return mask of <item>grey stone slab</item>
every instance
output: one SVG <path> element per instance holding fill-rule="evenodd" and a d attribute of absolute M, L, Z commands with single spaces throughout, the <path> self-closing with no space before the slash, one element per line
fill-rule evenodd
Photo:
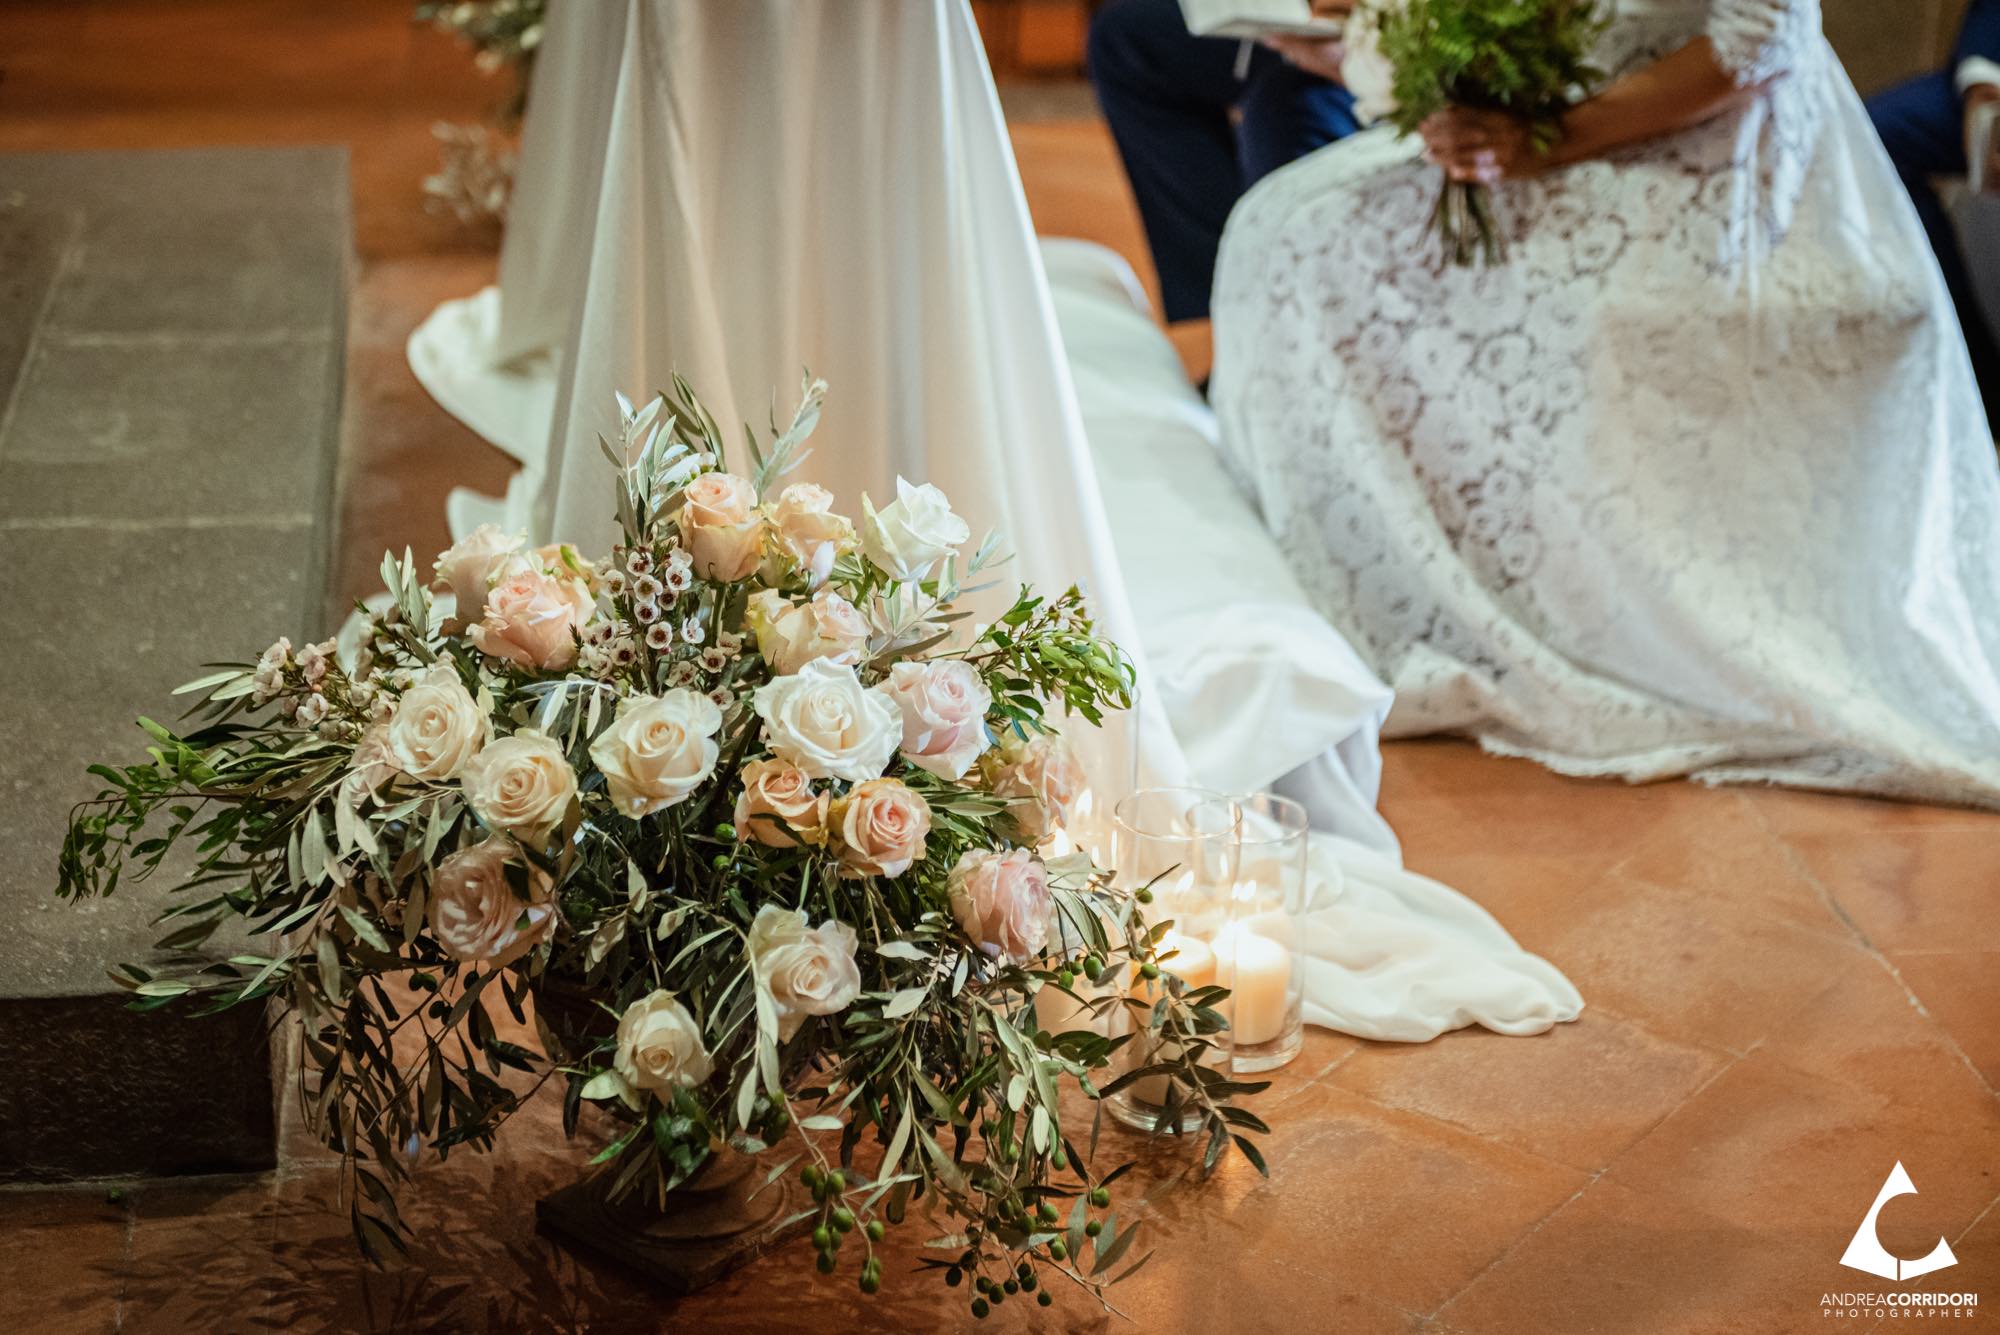
<path fill-rule="evenodd" d="M 9 929 L 0 939 L 0 996 L 69 996 L 107 991 L 109 964 L 151 960 L 152 922 L 170 902 L 166 880 L 124 884 L 110 897 L 74 905 L 56 898 L 56 861 L 71 806 L 94 795 L 100 783 L 84 772 L 89 762 L 142 763 L 148 738 L 133 723 L 142 714 L 172 725 L 187 704 L 170 693 L 211 661 L 247 660 L 282 633 L 299 643 L 317 609 L 317 586 L 308 587 L 306 549 L 318 540 L 312 526 L 237 526 L 120 531 L 91 528 L 0 532 L 8 647 L 0 662 L 0 900 Z"/>
<path fill-rule="evenodd" d="M 98 790 L 87 764 L 142 762 L 147 739 L 132 721 L 144 713 L 172 725 L 185 703 L 169 693 L 212 661 L 246 661 L 281 633 L 299 640 L 321 630 L 338 432 L 349 247 L 344 154 L 318 150 L 0 156 L 0 634 L 0 915 L 10 926 L 0 939 L 0 1179 L 266 1167 L 274 1160 L 271 1059 L 255 1007 L 204 1018 L 177 1008 L 135 1015 L 104 973 L 112 963 L 151 963 L 156 919 L 174 901 L 175 864 L 104 899 L 71 905 L 56 898 L 56 862 L 71 807 Z M 244 942 L 219 936 L 210 947 L 230 954 Z"/>
<path fill-rule="evenodd" d="M 339 389 L 341 344 L 332 334 L 247 338 L 82 339 L 45 329 L 23 374 L 0 440 L 0 520 L 61 517 L 130 519 L 269 517 L 318 513 L 324 504 L 330 448 L 324 436 Z"/>
<path fill-rule="evenodd" d="M 345 201 L 345 155 L 336 149 L 206 150 L 148 153 L 0 155 L 0 199 L 36 209 L 77 213 L 83 220 L 49 304 L 49 327 L 77 333 L 232 333 L 321 330 L 343 307 L 347 278 L 350 222 Z"/>
<path fill-rule="evenodd" d="M 86 211 L 124 208 L 140 202 L 165 211 L 193 208 L 246 212 L 274 209 L 298 210 L 345 217 L 348 212 L 348 156 L 344 147 L 326 146 L 258 148 L 250 147 L 156 150 L 114 150 L 50 153 L 0 153 L 0 203 L 28 201 Z"/>

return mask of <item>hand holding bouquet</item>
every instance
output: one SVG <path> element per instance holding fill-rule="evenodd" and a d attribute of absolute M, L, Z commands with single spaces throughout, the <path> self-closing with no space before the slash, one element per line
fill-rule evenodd
<path fill-rule="evenodd" d="M 1423 133 L 1435 158 L 1449 165 L 1435 214 L 1435 224 L 1453 264 L 1498 263 L 1504 250 L 1491 192 L 1502 148 L 1524 141 L 1526 151 L 1545 156 L 1560 140 L 1563 111 L 1604 77 L 1588 60 L 1605 22 L 1594 0 L 1367 0 L 1351 26 L 1344 76 L 1364 117 L 1388 120 L 1404 134 Z M 1445 116 L 1459 109 L 1485 115 Z"/>

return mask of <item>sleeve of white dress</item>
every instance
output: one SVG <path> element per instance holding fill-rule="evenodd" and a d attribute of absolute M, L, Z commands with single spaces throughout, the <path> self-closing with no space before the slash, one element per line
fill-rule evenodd
<path fill-rule="evenodd" d="M 1817 0 L 1712 0 L 1708 32 L 1720 65 L 1732 74 L 1739 87 L 1760 84 L 1784 75 L 1801 63 L 1820 33 L 1820 6 Z"/>

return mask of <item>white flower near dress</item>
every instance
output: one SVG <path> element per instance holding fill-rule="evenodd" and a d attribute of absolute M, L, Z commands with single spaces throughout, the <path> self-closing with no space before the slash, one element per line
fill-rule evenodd
<path fill-rule="evenodd" d="M 944 493 L 932 484 L 914 485 L 899 476 L 897 480 L 897 500 L 879 511 L 874 510 L 867 497 L 863 497 L 864 522 L 861 542 L 864 553 L 874 565 L 901 582 L 923 580 L 933 566 L 970 537 L 969 525 L 952 511 Z"/>
<path fill-rule="evenodd" d="M 1397 0 L 1371 0 L 1356 9 L 1347 22 L 1343 39 L 1344 53 L 1341 65 L 1341 83 L 1354 95 L 1356 115 L 1365 122 L 1378 121 L 1391 114 L 1397 105 L 1394 93 L 1395 66 L 1381 53 L 1379 24 L 1382 12 L 1398 6 Z"/>

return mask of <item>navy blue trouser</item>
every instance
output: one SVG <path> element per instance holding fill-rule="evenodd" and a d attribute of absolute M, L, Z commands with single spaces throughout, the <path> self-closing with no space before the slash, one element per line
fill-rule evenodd
<path fill-rule="evenodd" d="M 1292 67 L 1267 48 L 1253 46 L 1243 78 L 1237 74 L 1243 44 L 1236 39 L 1197 38 L 1187 31 L 1177 0 L 1112 0 L 1093 18 L 1087 47 L 1090 74 L 1132 184 L 1160 280 L 1167 321 L 1207 317 L 1216 256 L 1225 222 L 1237 199 L 1263 175 L 1357 129 L 1351 96 L 1343 87 Z"/>
<path fill-rule="evenodd" d="M 1869 114 L 1922 219 L 1958 313 L 1989 417 L 2000 407 L 2000 349 L 1977 300 L 1957 234 L 1930 178 L 1965 173 L 1968 166 L 1965 153 L 1963 106 L 1953 83 L 1958 62 L 1975 54 L 2000 59 L 2000 0 L 1973 0 L 1948 69 L 1908 80 L 1868 100 Z"/>

